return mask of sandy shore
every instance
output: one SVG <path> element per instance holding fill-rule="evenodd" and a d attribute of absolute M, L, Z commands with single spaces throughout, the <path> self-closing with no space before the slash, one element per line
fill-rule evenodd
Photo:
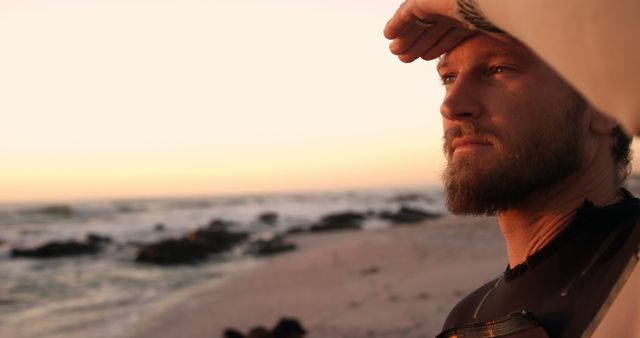
<path fill-rule="evenodd" d="M 239 274 L 221 283 L 206 283 L 171 296 L 140 317 L 128 336 L 132 338 L 149 337 L 159 338 L 166 337 L 220 337 L 224 328 L 233 327 L 244 332 L 257 325 L 271 327 L 283 316 L 294 317 L 300 320 L 309 333 L 308 338 L 369 337 L 433 337 L 438 333 L 449 310 L 463 295 L 502 272 L 507 262 L 503 241 L 494 218 L 447 217 L 419 225 L 403 226 L 377 230 L 296 235 L 289 238 L 300 246 L 298 251 L 268 259 L 260 267 Z"/>

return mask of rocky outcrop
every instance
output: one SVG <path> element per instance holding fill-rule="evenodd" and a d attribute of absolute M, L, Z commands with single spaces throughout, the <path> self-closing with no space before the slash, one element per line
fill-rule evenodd
<path fill-rule="evenodd" d="M 259 326 L 250 330 L 246 336 L 234 329 L 228 329 L 224 331 L 222 337 L 225 338 L 303 338 L 306 336 L 307 332 L 296 318 L 282 318 L 272 330 L 267 330 L 266 328 Z"/>
<path fill-rule="evenodd" d="M 226 329 L 223 333 L 222 338 L 245 338 L 244 334 L 234 329 Z"/>
<path fill-rule="evenodd" d="M 55 204 L 53 205 L 46 206 L 39 209 L 35 209 L 25 210 L 24 213 L 29 214 L 42 214 L 55 217 L 66 218 L 70 217 L 74 215 L 74 210 L 70 205 L 62 204 Z"/>
<path fill-rule="evenodd" d="M 293 250 L 297 248 L 295 244 L 287 242 L 283 236 L 277 236 L 273 238 L 268 240 L 260 239 L 252 242 L 249 246 L 248 253 L 258 256 L 268 256 L 277 254 Z"/>
<path fill-rule="evenodd" d="M 272 331 L 273 338 L 302 338 L 306 335 L 307 331 L 303 327 L 300 322 L 296 319 L 290 318 L 282 318 L 275 327 Z"/>
<path fill-rule="evenodd" d="M 213 218 L 210 222 L 209 221 L 208 228 L 217 229 L 226 229 L 234 225 L 233 221 L 217 218 Z"/>
<path fill-rule="evenodd" d="M 112 239 L 108 236 L 102 235 L 95 233 L 88 233 L 85 239 L 89 242 L 99 244 L 107 244 L 112 243 Z"/>
<path fill-rule="evenodd" d="M 289 228 L 286 232 L 286 234 L 290 235 L 297 234 L 306 233 L 308 230 L 309 229 L 304 226 L 299 225 Z"/>
<path fill-rule="evenodd" d="M 248 238 L 248 234 L 240 232 L 232 232 L 225 229 L 229 224 L 217 221 L 212 223 L 207 227 L 195 230 L 191 232 L 179 239 L 170 239 L 164 240 L 154 243 L 144 245 L 140 248 L 136 257 L 137 262 L 153 263 L 164 265 L 194 263 L 204 260 L 210 254 L 221 253 L 230 250 L 236 245 Z"/>
<path fill-rule="evenodd" d="M 407 203 L 408 202 L 418 202 L 422 201 L 430 203 L 432 203 L 436 200 L 433 197 L 427 194 L 415 193 L 407 193 L 405 194 L 400 194 L 395 196 L 390 200 L 393 202 Z"/>
<path fill-rule="evenodd" d="M 441 217 L 441 215 L 418 209 L 404 206 L 395 212 L 381 212 L 379 215 L 380 218 L 388 221 L 395 224 L 405 224 L 418 223 L 428 219 L 432 219 Z"/>
<path fill-rule="evenodd" d="M 367 218 L 364 214 L 356 212 L 341 212 L 327 215 L 321 218 L 319 222 L 311 226 L 310 229 L 311 232 L 329 231 L 340 230 L 356 230 L 361 228 L 363 221 Z"/>
<path fill-rule="evenodd" d="M 278 214 L 274 212 L 265 212 L 259 215 L 258 214 L 257 221 L 259 222 L 267 225 L 271 225 L 271 226 L 276 224 L 279 218 Z"/>
<path fill-rule="evenodd" d="M 227 251 L 240 242 L 245 241 L 248 237 L 248 233 L 238 232 L 232 232 L 216 227 L 208 227 L 193 231 L 185 236 L 184 240 L 202 245 L 208 253 L 219 253 Z"/>
<path fill-rule="evenodd" d="M 168 239 L 156 243 L 144 245 L 139 251 L 136 258 L 136 262 L 143 262 L 167 265 L 176 264 L 195 263 L 205 259 L 207 255 L 207 251 L 203 245 L 184 239 Z"/>
<path fill-rule="evenodd" d="M 71 240 L 69 241 L 53 241 L 34 248 L 15 248 L 11 250 L 11 257 L 52 258 L 68 256 L 73 256 L 91 254 L 96 254 L 102 249 L 104 245 L 111 242 L 111 238 L 96 234 L 89 234 L 84 240 L 80 241 Z"/>

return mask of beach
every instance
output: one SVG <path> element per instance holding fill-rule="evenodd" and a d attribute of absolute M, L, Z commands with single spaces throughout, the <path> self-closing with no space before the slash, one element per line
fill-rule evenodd
<path fill-rule="evenodd" d="M 225 328 L 234 328 L 245 333 L 256 325 L 271 328 L 282 317 L 297 318 L 308 332 L 307 337 L 313 338 L 348 337 L 433 337 L 438 334 L 449 310 L 466 294 L 485 282 L 501 274 L 507 263 L 505 247 L 494 217 L 464 217 L 448 215 L 441 218 L 412 225 L 402 225 L 362 231 L 337 231 L 326 233 L 308 233 L 291 235 L 287 238 L 298 245 L 298 250 L 261 260 L 258 267 L 234 274 L 222 280 L 206 281 L 168 296 L 139 313 L 125 336 L 131 338 L 154 337 L 221 337 Z"/>

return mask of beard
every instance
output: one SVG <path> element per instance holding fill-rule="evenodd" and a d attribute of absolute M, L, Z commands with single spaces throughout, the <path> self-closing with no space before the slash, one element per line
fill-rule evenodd
<path fill-rule="evenodd" d="M 443 175 L 447 198 L 447 205 L 450 211 L 455 214 L 490 215 L 523 205 L 532 194 L 554 185 L 581 168 L 583 160 L 583 150 L 584 136 L 578 126 L 585 108 L 583 101 L 577 101 L 564 111 L 560 121 L 535 130 L 530 130 L 529 135 L 518 135 L 518 141 L 505 142 L 492 133 L 479 130 L 469 123 L 463 122 L 450 128 L 444 134 L 444 150 L 447 157 L 447 166 Z M 453 157 L 451 144 L 455 138 L 470 136 L 488 141 L 501 156 L 490 162 L 480 156 L 467 156 Z"/>

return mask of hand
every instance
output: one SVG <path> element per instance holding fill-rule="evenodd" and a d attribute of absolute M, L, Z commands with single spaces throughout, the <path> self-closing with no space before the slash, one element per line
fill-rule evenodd
<path fill-rule="evenodd" d="M 473 27 L 457 17 L 456 0 L 406 0 L 398 9 L 386 25 L 384 31 L 385 37 L 391 40 L 390 49 L 393 54 L 397 55 L 402 62 L 411 62 L 419 58 L 430 60 L 438 57 L 454 47 L 466 38 L 474 33 Z"/>

